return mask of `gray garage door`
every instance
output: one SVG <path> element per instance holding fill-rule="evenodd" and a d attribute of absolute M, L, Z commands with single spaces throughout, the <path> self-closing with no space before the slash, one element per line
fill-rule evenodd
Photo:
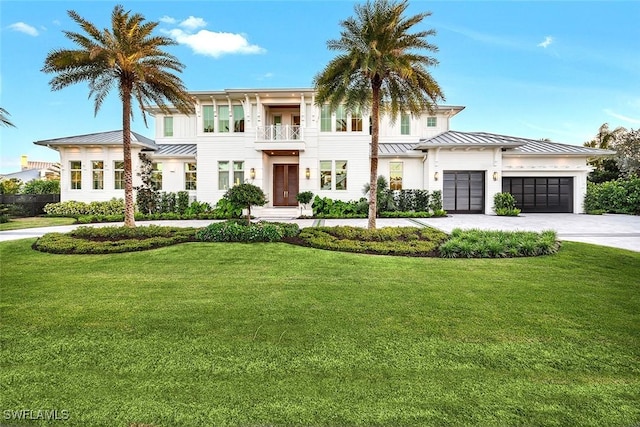
<path fill-rule="evenodd" d="M 502 191 L 511 193 L 516 200 L 517 206 L 522 212 L 537 213 L 573 213 L 573 177 L 503 177 L 502 182 Z"/>
<path fill-rule="evenodd" d="M 443 209 L 450 213 L 484 213 L 485 175 L 485 171 L 443 171 Z"/>

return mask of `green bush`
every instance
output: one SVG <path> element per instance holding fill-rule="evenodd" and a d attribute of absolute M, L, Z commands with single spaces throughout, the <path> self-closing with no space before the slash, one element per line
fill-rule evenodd
<path fill-rule="evenodd" d="M 69 233 L 48 233 L 38 239 L 33 245 L 34 249 L 44 252 L 62 254 L 102 254 L 138 251 L 152 249 L 196 240 L 195 236 L 196 228 L 167 227 L 150 225 L 139 227 L 80 227 Z"/>
<path fill-rule="evenodd" d="M 346 226 L 336 227 L 316 227 L 303 229 L 299 236 L 300 241 L 307 245 L 315 248 L 340 251 L 386 255 L 427 256 L 433 256 L 441 242 L 447 238 L 446 234 L 438 230 L 428 227 L 423 228 L 411 227 L 387 227 L 371 230 L 362 228 Z"/>
<path fill-rule="evenodd" d="M 37 179 L 36 180 L 32 180 L 25 183 L 21 190 L 21 194 L 60 194 L 60 181 L 57 179 L 55 180 Z"/>
<path fill-rule="evenodd" d="M 493 208 L 497 216 L 517 216 L 520 214 L 521 210 L 516 207 L 516 200 L 513 195 L 507 192 L 503 192 L 494 194 L 494 204 Z"/>
<path fill-rule="evenodd" d="M 584 208 L 586 212 L 601 211 L 612 213 L 631 214 L 636 215 L 640 214 L 640 177 L 633 176 L 628 179 L 620 179 L 597 184 L 590 182 L 587 183 L 587 191 L 584 202 Z"/>
<path fill-rule="evenodd" d="M 189 193 L 186 191 L 179 191 L 177 194 L 177 200 L 176 205 L 177 213 L 181 214 L 181 215 L 186 213 L 186 212 L 189 207 Z"/>
<path fill-rule="evenodd" d="M 112 215 L 119 215 L 124 213 L 124 200 L 114 198 L 109 201 L 104 201 L 100 202 L 96 201 L 88 203 L 73 201 L 67 201 L 63 202 L 46 204 L 44 208 L 44 212 L 52 216 L 73 217 L 77 218 L 82 215 L 99 215 L 103 216 Z"/>
<path fill-rule="evenodd" d="M 492 258 L 515 257 L 548 255 L 556 253 L 560 246 L 554 231 L 530 232 L 518 231 L 514 232 L 500 231 L 490 231 L 474 229 L 468 230 L 454 229 L 449 239 L 440 245 L 439 249 L 441 257 L 450 258 Z"/>
<path fill-rule="evenodd" d="M 305 205 L 309 203 L 310 203 L 313 198 L 313 192 L 309 191 L 305 191 L 298 193 L 296 196 L 296 200 L 300 203 Z"/>
<path fill-rule="evenodd" d="M 442 191 L 438 190 L 434 190 L 436 191 L 433 191 L 430 198 L 429 205 L 430 210 L 434 212 L 439 211 L 443 211 Z"/>
<path fill-rule="evenodd" d="M 196 238 L 201 241 L 212 242 L 271 242 L 280 241 L 286 237 L 295 237 L 299 232 L 299 228 L 296 223 L 289 224 L 269 222 L 250 223 L 248 226 L 245 221 L 231 220 L 212 224 L 200 230 L 196 234 Z"/>

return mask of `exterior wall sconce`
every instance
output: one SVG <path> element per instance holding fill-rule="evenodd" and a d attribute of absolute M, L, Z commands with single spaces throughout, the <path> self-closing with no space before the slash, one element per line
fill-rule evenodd
<path fill-rule="evenodd" d="M 251 168 L 249 173 L 250 177 L 250 179 L 254 180 L 256 175 L 255 171 L 255 168 Z"/>
<path fill-rule="evenodd" d="M 307 167 L 305 170 L 305 175 L 306 179 L 310 179 L 310 168 Z"/>
<path fill-rule="evenodd" d="M 437 172 L 435 172 L 434 175 L 434 180 L 437 181 L 438 181 L 439 177 L 439 173 Z"/>
<path fill-rule="evenodd" d="M 493 181 L 497 181 L 498 179 L 498 173 L 499 172 L 495 171 L 493 173 Z"/>

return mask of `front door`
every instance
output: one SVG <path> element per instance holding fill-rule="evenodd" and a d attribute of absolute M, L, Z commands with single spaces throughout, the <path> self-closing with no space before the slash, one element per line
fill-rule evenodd
<path fill-rule="evenodd" d="M 298 204 L 296 197 L 298 193 L 298 164 L 274 164 L 273 183 L 273 206 L 297 206 Z"/>

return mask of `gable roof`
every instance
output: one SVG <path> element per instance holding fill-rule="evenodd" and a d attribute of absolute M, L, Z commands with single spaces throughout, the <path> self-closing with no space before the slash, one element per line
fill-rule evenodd
<path fill-rule="evenodd" d="M 44 146 L 86 145 L 121 145 L 123 138 L 123 130 L 111 131 L 66 137 L 47 140 L 35 141 L 34 144 Z M 154 141 L 135 132 L 131 132 L 131 143 L 135 146 L 140 146 L 147 149 L 156 150 L 159 148 Z"/>
<path fill-rule="evenodd" d="M 418 144 L 414 146 L 414 150 L 427 150 L 431 148 L 451 148 L 460 147 L 464 148 L 473 147 L 496 147 L 504 149 L 504 156 L 515 155 L 563 155 L 594 156 L 611 155 L 616 153 L 613 151 L 547 141 L 538 140 L 483 132 L 471 132 L 447 131 L 434 137 L 421 140 Z"/>

